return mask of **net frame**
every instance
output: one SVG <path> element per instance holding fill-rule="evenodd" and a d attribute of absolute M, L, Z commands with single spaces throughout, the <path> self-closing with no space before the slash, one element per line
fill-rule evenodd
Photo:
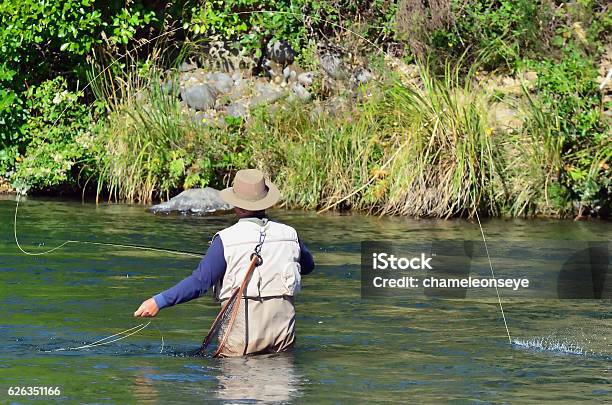
<path fill-rule="evenodd" d="M 236 321 L 241 306 L 240 302 L 246 299 L 246 289 L 253 273 L 255 268 L 263 262 L 256 247 L 256 252 L 251 255 L 251 261 L 240 287 L 234 289 L 231 296 L 223 305 L 219 313 L 214 320 L 208 333 L 205 338 L 199 351 L 200 354 L 204 354 L 206 349 L 216 336 L 221 336 L 219 339 L 219 344 L 212 357 L 219 357 L 223 351 Z M 248 343 L 245 339 L 245 348 Z"/>

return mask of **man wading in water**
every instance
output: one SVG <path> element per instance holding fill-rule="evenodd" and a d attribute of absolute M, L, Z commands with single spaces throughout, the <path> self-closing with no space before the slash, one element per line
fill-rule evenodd
<path fill-rule="evenodd" d="M 268 219 L 264 210 L 273 206 L 280 199 L 280 192 L 273 183 L 265 179 L 261 171 L 254 169 L 238 171 L 234 179 L 233 186 L 220 191 L 221 198 L 232 205 L 239 219 L 237 223 L 216 233 L 207 252 L 194 272 L 173 287 L 143 302 L 134 315 L 138 317 L 153 317 L 162 309 L 198 298 L 213 286 L 218 297 L 224 304 L 246 282 L 235 321 L 230 328 L 223 328 L 227 334 L 217 354 L 223 357 L 260 353 L 271 353 L 283 351 L 292 346 L 295 338 L 295 312 L 293 297 L 300 289 L 301 276 L 313 272 L 314 264 L 312 256 L 306 247 L 298 238 L 296 230 L 289 226 Z M 258 246 L 261 260 L 257 265 L 250 266 L 254 249 Z M 250 277 L 246 277 L 250 269 Z"/>

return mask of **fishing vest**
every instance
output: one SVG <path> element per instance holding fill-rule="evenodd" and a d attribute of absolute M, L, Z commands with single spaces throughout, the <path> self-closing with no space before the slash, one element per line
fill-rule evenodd
<path fill-rule="evenodd" d="M 246 290 L 246 296 L 250 298 L 260 298 L 280 296 L 292 296 L 300 290 L 301 279 L 300 272 L 300 250 L 297 232 L 290 226 L 268 220 L 250 219 L 241 219 L 236 224 L 217 233 L 222 242 L 227 266 L 218 295 L 219 300 L 228 299 L 235 288 L 239 288 L 247 272 L 255 246 L 260 242 L 260 231 L 266 232 L 260 254 L 263 260 L 262 264 L 255 268 Z"/>

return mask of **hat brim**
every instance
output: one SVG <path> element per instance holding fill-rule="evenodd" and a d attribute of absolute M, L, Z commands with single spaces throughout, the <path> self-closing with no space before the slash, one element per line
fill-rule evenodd
<path fill-rule="evenodd" d="M 220 197 L 226 202 L 236 207 L 251 211 L 257 211 L 264 210 L 273 206 L 280 200 L 280 191 L 273 183 L 265 179 L 265 183 L 268 188 L 268 191 L 265 197 L 259 200 L 251 201 L 243 199 L 234 193 L 233 187 L 229 187 L 220 191 Z"/>

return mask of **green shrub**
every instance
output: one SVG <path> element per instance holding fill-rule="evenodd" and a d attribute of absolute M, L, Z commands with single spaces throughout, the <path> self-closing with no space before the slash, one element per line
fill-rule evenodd
<path fill-rule="evenodd" d="M 24 108 L 22 99 L 13 90 L 9 89 L 0 88 L 0 174 L 5 173 L 14 167 L 15 161 L 21 157 L 19 147 L 24 123 L 27 118 L 27 112 Z"/>
<path fill-rule="evenodd" d="M 558 178 L 560 195 L 566 195 L 570 200 L 580 202 L 583 206 L 591 207 L 612 196 L 611 180 L 612 175 L 609 166 L 612 153 L 611 130 L 609 122 L 605 121 L 602 112 L 602 94 L 596 81 L 597 71 L 593 61 L 574 49 L 570 48 L 565 52 L 565 57 L 558 61 L 531 62 L 530 66 L 538 72 L 536 91 L 542 111 L 550 117 L 550 121 L 554 123 L 554 132 L 562 146 L 560 152 L 564 163 L 560 169 Z"/>
<path fill-rule="evenodd" d="M 20 188 L 25 189 L 34 188 L 39 189 L 60 186 L 76 187 L 80 168 L 87 159 L 91 158 L 94 135 L 93 121 L 89 108 L 77 102 L 79 94 L 68 91 L 65 79 L 60 77 L 44 82 L 39 86 L 32 87 L 25 93 L 28 112 L 28 117 L 23 127 L 23 143 L 27 145 L 25 149 L 25 156 L 17 165 L 16 171 L 12 177 L 13 183 Z"/>
<path fill-rule="evenodd" d="M 125 44 L 134 37 L 137 28 L 142 27 L 154 19 L 153 11 L 145 11 L 141 3 L 132 4 L 127 8 L 115 2 L 96 2 L 92 0 L 59 0 L 45 1 L 23 0 L 3 0 L 0 5 L 0 172 L 5 172 L 15 164 L 16 159 L 22 156 L 28 145 L 24 127 L 29 118 L 30 109 L 25 100 L 32 96 L 32 89 L 59 76 L 65 77 L 69 88 L 75 90 L 79 81 L 84 82 L 84 70 L 95 46 L 102 44 L 103 38 L 107 38 L 107 45 Z"/>
<path fill-rule="evenodd" d="M 458 0 L 447 0 L 424 7 L 418 0 L 403 0 L 400 4 L 397 17 L 399 37 L 408 43 L 413 53 L 422 58 L 428 56 L 442 66 L 447 61 L 457 60 L 467 53 L 469 62 L 476 60 L 483 62 L 486 68 L 493 69 L 499 67 L 513 67 L 515 62 L 521 57 L 539 51 L 546 40 L 546 33 L 543 29 L 549 21 L 550 9 L 548 2 L 535 2 L 527 0 L 478 0 L 474 1 Z"/>
<path fill-rule="evenodd" d="M 382 0 L 372 0 L 359 2 L 344 0 L 325 1 L 315 0 L 283 0 L 279 1 L 265 0 L 217 0 L 195 5 L 190 10 L 191 20 L 183 25 L 193 34 L 205 40 L 214 37 L 228 42 L 249 54 L 260 55 L 262 40 L 277 39 L 287 40 L 297 52 L 308 44 L 308 40 L 330 38 L 354 40 L 355 36 L 349 31 L 355 31 L 361 36 L 367 37 L 370 42 L 379 43 L 387 41 L 393 37 L 393 18 L 396 7 L 395 3 Z"/>

